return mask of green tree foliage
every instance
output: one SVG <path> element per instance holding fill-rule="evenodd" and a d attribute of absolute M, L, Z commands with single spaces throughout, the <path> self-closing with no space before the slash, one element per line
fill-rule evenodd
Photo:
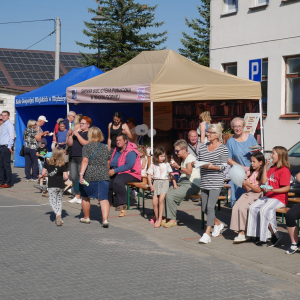
<path fill-rule="evenodd" d="M 210 33 L 210 0 L 201 0 L 202 4 L 199 6 L 197 6 L 200 16 L 200 18 L 192 19 L 190 21 L 185 17 L 186 25 L 194 30 L 194 36 L 190 36 L 184 32 L 182 32 L 183 36 L 181 40 L 183 47 L 179 49 L 179 53 L 188 58 L 196 62 L 205 66 L 209 66 L 209 55 Z"/>
<path fill-rule="evenodd" d="M 165 42 L 167 38 L 166 36 L 167 32 L 157 33 L 151 33 L 145 32 L 145 29 L 153 27 L 161 27 L 165 22 L 154 22 L 154 12 L 158 5 L 152 7 L 136 3 L 135 0 L 95 0 L 97 4 L 97 10 L 90 8 L 88 10 L 93 16 L 97 15 L 105 16 L 106 19 L 103 23 L 100 33 L 100 69 L 107 71 L 117 67 L 127 62 L 141 52 L 147 50 L 159 50 L 163 49 L 158 47 Z M 89 22 L 83 22 L 86 27 L 83 32 L 90 40 L 89 44 L 76 41 L 77 45 L 81 46 L 85 48 L 94 49 L 96 54 L 87 54 L 81 53 L 83 57 L 82 62 L 85 66 L 97 65 L 98 42 L 98 34 L 97 27 L 93 21 Z"/>

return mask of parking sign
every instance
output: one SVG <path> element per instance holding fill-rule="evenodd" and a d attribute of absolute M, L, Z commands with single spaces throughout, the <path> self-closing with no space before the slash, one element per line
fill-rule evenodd
<path fill-rule="evenodd" d="M 262 59 L 257 59 L 253 60 L 250 60 L 249 63 L 249 79 L 255 81 L 261 82 L 262 78 Z"/>

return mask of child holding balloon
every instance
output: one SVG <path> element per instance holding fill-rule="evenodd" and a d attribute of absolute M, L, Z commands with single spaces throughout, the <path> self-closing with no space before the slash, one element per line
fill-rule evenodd
<path fill-rule="evenodd" d="M 285 147 L 277 146 L 273 148 L 271 156 L 267 161 L 264 167 L 261 179 L 262 183 L 268 185 L 263 187 L 263 191 L 266 193 L 264 197 L 260 198 L 250 206 L 248 212 L 247 235 L 253 237 L 259 237 L 260 242 L 266 242 L 269 234 L 272 233 L 271 242 L 270 247 L 277 245 L 281 238 L 281 234 L 277 230 L 276 213 L 276 209 L 287 206 L 288 200 L 288 194 L 290 187 L 291 174 L 289 170 L 290 166 L 288 158 L 288 152 Z M 267 168 L 271 162 L 273 159 L 273 165 L 267 172 Z"/>
<path fill-rule="evenodd" d="M 260 188 L 262 175 L 264 168 L 265 164 L 265 160 L 264 155 L 260 152 L 256 152 L 252 154 L 251 159 L 251 164 L 250 171 L 247 172 L 247 176 L 243 183 L 243 187 L 247 192 L 242 195 L 238 200 L 233 207 L 232 211 L 230 227 L 231 230 L 238 232 L 238 236 L 234 238 L 234 243 L 241 243 L 246 242 L 247 238 L 245 234 L 246 230 L 248 210 L 249 206 L 262 196 L 262 189 Z"/>

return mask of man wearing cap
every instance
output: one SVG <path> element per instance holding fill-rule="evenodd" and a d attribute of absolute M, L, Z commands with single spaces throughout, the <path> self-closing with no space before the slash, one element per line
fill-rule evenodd
<path fill-rule="evenodd" d="M 0 188 L 11 188 L 12 173 L 10 161 L 11 161 L 11 155 L 13 152 L 12 147 L 13 147 L 15 135 L 14 130 L 14 125 L 9 121 L 10 115 L 10 111 L 3 111 L 1 117 L 3 121 L 3 125 L 1 126 L 0 141 Z"/>
<path fill-rule="evenodd" d="M 44 133 L 41 127 L 46 123 L 44 122 L 48 122 L 48 121 L 45 116 L 41 115 L 38 119 L 36 123 L 36 129 L 38 134 L 42 134 L 42 137 L 44 137 L 49 134 L 49 131 L 45 131 Z M 38 146 L 41 147 L 41 142 L 38 142 Z"/>

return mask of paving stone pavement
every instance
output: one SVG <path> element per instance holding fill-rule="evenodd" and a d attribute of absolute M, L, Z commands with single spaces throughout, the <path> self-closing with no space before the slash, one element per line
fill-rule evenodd
<path fill-rule="evenodd" d="M 63 213 L 65 224 L 58 228 L 54 223 L 55 216 L 48 205 L 37 206 L 37 202 L 5 196 L 0 190 L 0 209 L 1 231 L 0 256 L 0 299 L 165 299 L 299 299 L 300 294 L 297 284 L 265 274 L 257 270 L 246 268 L 228 261 L 204 253 L 196 255 L 180 247 L 165 247 L 149 238 L 144 234 L 128 228 L 122 228 L 118 222 L 128 222 L 138 218 L 111 218 L 111 226 L 107 229 L 102 228 L 96 217 L 90 224 L 80 224 L 79 213 L 65 205 Z M 4 207 L 15 205 L 34 205 L 30 206 Z"/>

